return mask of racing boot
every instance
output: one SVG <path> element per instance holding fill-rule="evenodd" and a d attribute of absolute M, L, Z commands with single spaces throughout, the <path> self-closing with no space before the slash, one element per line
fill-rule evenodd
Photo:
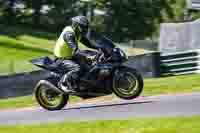
<path fill-rule="evenodd" d="M 63 77 L 58 84 L 58 85 L 63 92 L 66 93 L 75 93 L 75 92 L 68 78 L 69 78 L 68 75 L 64 75 Z"/>

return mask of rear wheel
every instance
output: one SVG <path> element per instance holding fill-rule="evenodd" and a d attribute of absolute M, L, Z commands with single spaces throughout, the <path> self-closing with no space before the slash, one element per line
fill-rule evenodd
<path fill-rule="evenodd" d="M 41 106 L 45 109 L 49 110 L 50 111 L 59 110 L 63 108 L 67 103 L 69 99 L 69 95 L 64 94 L 56 92 L 50 88 L 48 88 L 48 86 L 43 84 L 40 82 L 39 82 L 36 87 L 35 90 L 35 96 L 37 101 L 40 105 Z"/>
<path fill-rule="evenodd" d="M 143 79 L 141 75 L 134 69 L 130 68 L 127 68 L 123 67 L 125 68 L 120 68 L 115 74 L 113 78 L 113 92 L 119 97 L 126 100 L 133 99 L 137 97 L 142 93 L 143 89 Z"/>

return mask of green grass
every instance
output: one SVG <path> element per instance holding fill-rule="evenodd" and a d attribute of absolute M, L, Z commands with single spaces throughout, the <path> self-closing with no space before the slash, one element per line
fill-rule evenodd
<path fill-rule="evenodd" d="M 156 95 L 165 94 L 183 93 L 186 92 L 200 92 L 200 86 L 199 82 L 200 76 L 199 74 L 193 74 L 195 75 L 190 75 L 180 76 L 170 77 L 154 79 L 149 79 L 145 80 L 144 85 L 144 90 L 142 94 L 144 96 Z M 8 99 L 0 100 L 0 109 L 10 108 L 14 108 L 23 107 L 33 106 L 37 104 L 35 100 L 32 96 L 25 96 L 27 97 L 12 98 Z M 72 97 L 70 101 L 75 102 L 80 100 L 80 98 L 74 97 Z M 112 97 L 113 99 L 117 97 L 114 95 L 106 96 L 107 97 Z"/>
<path fill-rule="evenodd" d="M 37 104 L 33 96 L 23 96 L 25 97 L 12 98 L 0 100 L 0 109 L 16 108 L 25 107 L 36 106 Z"/>
<path fill-rule="evenodd" d="M 2 25 L 0 24 L 0 53 L 1 62 L 0 67 L 0 73 L 3 74 L 17 73 L 36 70 L 37 68 L 35 67 L 31 64 L 29 62 L 30 59 L 44 56 L 48 56 L 51 55 L 57 35 L 55 34 L 51 34 L 49 33 L 36 30 L 24 28 L 25 27 L 13 27 Z"/>
<path fill-rule="evenodd" d="M 1 61 L 0 68 L 0 74 L 5 74 L 18 73 L 28 71 L 32 71 L 36 69 L 36 68 L 27 61 L 31 59 L 43 56 L 51 55 L 55 42 L 59 35 L 60 31 L 56 33 L 50 33 L 24 27 L 18 26 L 8 26 L 0 24 L 0 54 Z M 148 51 L 145 50 L 137 49 L 125 49 L 128 55 L 137 54 L 142 54 Z M 82 46 L 79 47 L 82 49 L 86 49 L 86 47 Z"/>
<path fill-rule="evenodd" d="M 144 93 L 142 94 L 147 95 L 164 94 L 176 93 L 193 92 L 200 92 L 200 84 L 199 82 L 200 78 L 200 74 L 194 74 L 190 75 L 179 76 L 169 77 L 161 78 L 151 79 L 145 80 L 144 89 Z"/>
<path fill-rule="evenodd" d="M 40 48 L 35 46 L 29 45 L 28 44 L 9 37 L 8 36 L 0 35 L 0 56 L 1 60 L 0 69 L 0 73 L 4 74 L 17 73 L 27 71 L 31 71 L 37 69 L 33 65 L 29 63 L 29 60 L 33 58 L 37 58 L 43 56 L 47 56 L 51 54 L 51 53 L 49 50 L 43 49 Z"/>
<path fill-rule="evenodd" d="M 19 133 L 36 133 L 34 132 L 41 133 L 47 132 L 50 133 L 76 133 L 81 131 L 81 133 L 198 133 L 200 132 L 200 128 L 199 124 L 200 118 L 199 116 L 193 116 L 195 117 L 185 118 L 166 118 L 154 119 L 156 118 L 148 119 L 126 120 L 120 120 L 122 121 L 117 120 L 113 121 L 107 121 L 85 122 L 74 123 L 70 122 L 61 123 L 49 124 L 41 124 L 25 126 L 24 125 L 12 126 L 6 126 L 0 127 L 0 131 L 3 133 L 14 133 L 12 132 Z"/>
<path fill-rule="evenodd" d="M 36 101 L 34 96 L 26 96 L 22 97 L 13 98 L 5 99 L 1 99 L 0 102 L 0 109 L 5 109 L 14 108 L 18 108 L 29 107 L 36 106 L 38 105 Z M 70 98 L 70 102 L 76 102 L 81 100 L 81 98 L 73 96 L 71 97 Z"/>

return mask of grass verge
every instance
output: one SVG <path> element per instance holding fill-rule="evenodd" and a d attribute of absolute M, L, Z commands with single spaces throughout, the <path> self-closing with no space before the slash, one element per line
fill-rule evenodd
<path fill-rule="evenodd" d="M 10 74 L 24 72 L 35 70 L 32 64 L 28 63 L 28 60 L 39 57 L 44 56 L 50 55 L 52 52 L 56 41 L 61 31 L 59 31 L 56 33 L 51 33 L 35 30 L 35 29 L 18 26 L 8 26 L 0 24 L 0 54 L 1 61 L 0 68 L 0 74 Z M 141 54 L 148 52 L 148 51 L 142 49 L 128 48 L 128 49 L 122 46 L 122 47 L 126 52 L 128 55 L 132 55 L 134 52 L 134 55 Z M 83 50 L 83 49 L 87 49 L 85 46 L 81 45 L 78 47 Z"/>
<path fill-rule="evenodd" d="M 16 133 L 36 133 L 34 132 L 41 133 L 47 132 L 50 133 L 57 133 L 55 132 L 64 133 L 76 133 L 81 131 L 83 133 L 177 133 L 181 132 L 188 133 L 198 133 L 200 132 L 200 128 L 199 124 L 200 118 L 198 115 L 197 117 L 193 116 L 195 117 L 185 118 L 170 118 L 154 119 L 156 118 L 148 119 L 129 120 L 113 121 L 102 121 L 92 122 L 66 123 L 47 124 L 24 126 L 11 126 L 13 127 L 8 126 L 0 127 L 0 131 L 3 133 L 13 133 L 13 131 Z"/>
<path fill-rule="evenodd" d="M 28 71 L 32 71 L 38 69 L 30 63 L 29 62 L 30 59 L 35 58 L 41 57 L 43 56 L 47 56 L 51 54 L 51 52 L 45 49 L 40 49 L 40 48 L 35 46 L 29 45 L 28 44 L 17 40 L 6 36 L 0 35 L 0 59 L 1 57 L 0 72 L 2 74 L 10 74 L 23 72 Z"/>
<path fill-rule="evenodd" d="M 0 100 L 0 110 L 3 109 L 9 109 L 16 108 L 20 108 L 29 107 L 36 106 L 39 104 L 36 101 L 34 96 L 23 96 L 25 97 L 20 97 L 14 98 L 4 99 Z M 71 97 L 70 98 L 70 102 L 77 102 L 81 100 L 81 98 L 73 96 Z"/>
<path fill-rule="evenodd" d="M 193 74 L 195 75 L 190 75 L 180 76 L 170 77 L 154 79 L 146 79 L 144 82 L 144 90 L 142 94 L 144 96 L 154 95 L 167 94 L 181 93 L 194 92 L 200 92 L 200 86 L 199 82 L 200 76 L 199 74 Z M 27 97 L 12 98 L 8 99 L 0 100 L 0 109 L 11 108 L 27 107 L 36 105 L 37 104 L 35 100 L 32 96 L 25 96 Z M 80 101 L 80 98 L 74 97 L 72 97 L 70 101 L 74 102 L 79 101 Z M 106 96 L 107 97 L 112 97 L 113 99 L 117 97 L 114 95 Z"/>

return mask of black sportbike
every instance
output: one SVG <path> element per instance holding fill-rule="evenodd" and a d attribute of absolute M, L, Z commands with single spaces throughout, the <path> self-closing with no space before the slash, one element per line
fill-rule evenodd
<path fill-rule="evenodd" d="M 112 41 L 105 37 L 103 37 L 97 41 L 96 44 L 98 48 L 98 51 L 93 51 L 85 50 L 80 52 L 77 58 L 82 68 L 80 77 L 78 83 L 78 89 L 76 89 L 74 93 L 70 93 L 68 94 L 62 91 L 59 87 L 58 83 L 64 74 L 58 63 L 48 57 L 34 59 L 30 61 L 35 65 L 46 70 L 50 71 L 49 76 L 45 79 L 39 81 L 35 88 L 35 96 L 38 103 L 44 108 L 51 111 L 55 110 L 59 110 L 63 108 L 67 103 L 70 95 L 77 96 L 85 99 L 98 97 L 112 94 L 113 93 L 119 97 L 119 98 L 127 100 L 136 98 L 140 95 L 143 89 L 143 79 L 136 69 L 127 66 L 125 61 L 128 61 L 126 54 L 119 48 L 114 45 Z"/>

